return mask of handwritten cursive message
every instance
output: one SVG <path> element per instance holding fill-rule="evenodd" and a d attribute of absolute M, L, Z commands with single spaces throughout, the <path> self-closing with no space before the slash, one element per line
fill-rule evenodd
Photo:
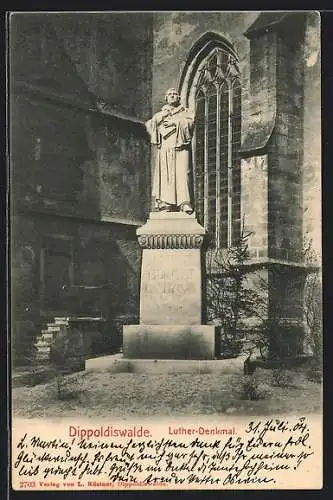
<path fill-rule="evenodd" d="M 93 427 L 68 425 L 64 436 L 49 437 L 23 432 L 13 443 L 12 467 L 14 484 L 17 489 L 91 489 L 169 487 L 227 488 L 252 485 L 272 488 L 284 481 L 287 475 L 307 471 L 307 464 L 314 453 L 310 430 L 306 416 L 291 420 L 275 419 L 250 420 L 240 433 L 236 427 L 208 426 L 165 426 L 165 434 L 157 436 L 153 428 L 138 426 L 116 426 L 112 425 Z"/>

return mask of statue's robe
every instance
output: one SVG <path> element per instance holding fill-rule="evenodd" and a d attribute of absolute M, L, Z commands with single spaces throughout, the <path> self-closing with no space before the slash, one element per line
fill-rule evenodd
<path fill-rule="evenodd" d="M 169 114 L 167 118 L 163 118 L 162 111 L 157 113 L 146 123 L 146 127 L 151 137 L 151 143 L 157 146 L 157 151 L 152 193 L 156 200 L 158 205 L 165 204 L 180 206 L 186 203 L 191 203 L 190 186 L 191 150 L 191 140 L 193 135 L 194 123 L 194 115 L 187 109 L 181 105 L 175 108 L 169 107 Z M 176 123 L 174 127 L 165 127 L 168 121 Z M 166 105 L 163 109 L 168 108 Z"/>

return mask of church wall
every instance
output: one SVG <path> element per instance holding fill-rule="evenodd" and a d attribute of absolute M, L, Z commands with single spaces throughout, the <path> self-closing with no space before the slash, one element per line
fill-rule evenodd
<path fill-rule="evenodd" d="M 181 72 L 191 47 L 202 35 L 208 32 L 216 32 L 232 43 L 239 57 L 242 82 L 242 97 L 245 116 L 248 105 L 249 81 L 250 68 L 249 63 L 249 41 L 242 35 L 259 14 L 255 12 L 241 12 L 237 13 L 219 12 L 210 13 L 188 12 L 176 12 L 172 13 L 154 13 L 154 40 L 153 63 L 152 104 L 153 112 L 157 111 L 163 103 L 165 92 L 169 87 L 177 87 Z"/>
<path fill-rule="evenodd" d="M 303 137 L 304 81 L 304 31 L 305 17 L 301 15 L 296 17 L 292 16 L 281 23 L 277 30 L 276 41 L 276 112 L 274 129 L 268 147 L 269 153 L 269 257 L 277 259 L 282 259 L 294 262 L 302 261 L 303 237 L 303 223 L 302 216 L 303 198 L 302 194 L 303 172 Z"/>
<path fill-rule="evenodd" d="M 32 336 L 37 334 L 36 329 L 44 317 L 41 288 L 41 262 L 45 238 L 54 235 L 72 242 L 71 285 L 101 286 L 102 278 L 110 284 L 121 283 L 126 293 L 97 291 L 88 298 L 73 298 L 94 311 L 100 303 L 109 317 L 128 313 L 136 315 L 139 304 L 140 255 L 135 234 L 136 228 L 146 220 L 150 207 L 150 144 L 143 123 L 164 104 L 165 90 L 177 86 L 189 49 L 206 32 L 216 32 L 232 43 L 239 57 L 242 86 L 242 206 L 247 227 L 252 233 L 249 243 L 251 258 L 265 260 L 269 257 L 291 261 L 300 260 L 302 237 L 313 238 L 314 247 L 320 250 L 320 119 L 320 54 L 318 46 L 319 17 L 315 12 L 304 16 L 304 45 L 277 35 L 275 29 L 250 37 L 243 35 L 259 17 L 259 12 L 164 12 L 152 14 L 90 13 L 74 14 L 19 14 L 12 16 L 11 95 L 11 180 L 13 227 L 13 307 L 19 322 L 32 322 Z M 291 301 L 284 312 L 284 317 L 291 316 Z M 270 308 L 275 307 L 272 284 Z M 296 287 L 295 297 L 300 295 L 300 289 Z M 283 278 L 278 286 L 284 289 Z"/>
<path fill-rule="evenodd" d="M 320 188 L 320 134 L 312 132 L 320 130 L 320 93 L 319 18 L 317 13 L 295 14 L 290 18 L 272 14 L 262 17 L 260 32 L 247 36 L 247 31 L 261 15 L 255 12 L 230 13 L 218 12 L 210 13 L 176 12 L 172 13 L 159 13 L 154 15 L 154 37 L 152 103 L 154 113 L 162 106 L 166 88 L 177 86 L 191 46 L 205 33 L 210 31 L 219 33 L 232 43 L 239 57 L 242 82 L 242 139 L 245 159 L 263 155 L 265 146 L 269 148 L 270 154 L 267 160 L 269 193 L 266 200 L 269 206 L 263 207 L 258 201 L 245 215 L 247 225 L 254 231 L 249 243 L 252 257 L 265 257 L 295 261 L 301 260 L 303 235 L 307 233 L 318 243 L 320 239 L 320 204 L 318 200 Z M 250 180 L 246 161 L 242 164 L 242 206 L 248 206 L 246 199 L 250 191 L 252 198 L 262 199 L 261 189 L 266 173 L 255 186 Z M 262 215 L 267 210 L 267 221 L 262 223 Z M 265 31 L 265 19 L 268 27 Z"/>
<path fill-rule="evenodd" d="M 196 41 L 207 32 L 214 32 L 226 38 L 233 46 L 239 58 L 242 92 L 242 139 L 247 133 L 251 116 L 264 108 L 263 101 L 269 106 L 272 101 L 272 68 L 269 67 L 271 44 L 264 44 L 259 47 L 266 55 L 262 58 L 257 56 L 250 65 L 250 40 L 243 35 L 260 13 L 255 12 L 241 12 L 237 13 L 219 12 L 210 13 L 177 12 L 154 14 L 154 38 L 152 100 L 153 112 L 157 111 L 163 103 L 165 92 L 169 87 L 177 87 L 181 73 L 191 48 Z M 256 257 L 266 257 L 268 252 L 267 233 L 267 211 L 268 193 L 264 196 L 261 190 L 267 183 L 267 171 L 257 172 L 250 171 L 244 162 L 241 171 L 242 184 L 241 203 L 247 229 L 253 234 L 249 241 L 251 256 Z M 250 96 L 250 76 L 253 85 L 257 85 L 259 89 L 257 93 L 253 90 Z M 249 206 L 250 199 L 257 202 Z M 255 176 L 256 182 L 252 182 Z"/>
<path fill-rule="evenodd" d="M 132 20 L 132 16 L 80 14 L 71 15 L 53 14 L 24 14 L 12 16 L 12 47 L 11 64 L 12 80 L 16 94 L 12 101 L 12 138 L 20 147 L 15 147 L 13 171 L 18 179 L 17 187 L 27 183 L 20 196 L 44 198 L 52 198 L 52 204 L 65 213 L 70 210 L 79 213 L 90 211 L 91 216 L 98 217 L 102 215 L 142 221 L 147 209 L 148 190 L 147 185 L 149 150 L 147 138 L 141 117 L 150 113 L 150 39 L 149 16 L 143 19 L 136 29 L 125 29 Z M 22 175 L 21 167 L 25 173 L 29 170 L 30 176 Z M 107 114 L 110 109 L 117 115 Z M 63 203 L 68 198 L 67 207 Z"/>
<path fill-rule="evenodd" d="M 23 353 L 26 338 L 30 347 L 42 324 L 54 316 L 68 313 L 103 314 L 108 320 L 107 335 L 113 336 L 112 321 L 120 314 L 137 314 L 139 299 L 140 252 L 136 240 L 135 230 L 147 214 L 150 149 L 141 117 L 150 114 L 151 104 L 151 35 L 149 15 L 137 22 L 137 16 L 72 14 L 21 14 L 11 18 L 11 143 L 12 266 L 13 343 Z M 50 239 L 63 249 L 51 256 L 49 266 L 60 270 L 47 277 L 42 271 L 46 240 Z M 50 279 L 47 299 L 44 280 Z"/>
<path fill-rule="evenodd" d="M 242 159 L 241 168 L 241 183 L 242 187 L 241 206 L 241 213 L 244 214 L 244 230 L 245 234 L 250 234 L 249 241 L 249 253 L 251 258 L 264 259 L 268 257 L 268 166 L 267 155 L 263 155 Z"/>
<path fill-rule="evenodd" d="M 321 142 L 322 138 L 321 133 L 321 64 L 320 41 L 320 15 L 318 12 L 308 13 L 305 31 L 304 64 L 304 144 L 303 177 L 304 181 L 303 188 L 303 219 L 304 221 L 303 232 L 306 239 L 312 241 L 313 248 L 319 257 L 321 254 Z"/>
<path fill-rule="evenodd" d="M 303 237 L 314 238 L 314 245 L 320 248 L 320 204 L 318 200 L 320 188 L 320 75 L 318 17 L 317 13 L 211 13 L 207 14 L 179 12 L 156 14 L 154 18 L 153 111 L 157 111 L 163 102 L 165 90 L 170 87 L 176 87 L 191 47 L 206 32 L 215 31 L 231 42 L 239 56 L 242 82 L 242 125 L 241 206 L 245 221 L 245 230 L 250 232 L 249 249 L 252 262 L 268 264 L 267 298 L 269 306 L 268 319 L 278 318 L 293 325 L 302 322 L 302 309 L 304 274 L 299 266 L 303 260 Z M 276 339 L 276 332 L 272 332 L 272 338 Z M 271 350 L 278 349 L 278 342 Z"/>
<path fill-rule="evenodd" d="M 140 264 L 141 255 L 135 237 L 135 228 L 123 225 L 90 223 L 46 215 L 21 213 L 13 217 L 12 226 L 11 271 L 12 293 L 11 297 L 13 344 L 15 351 L 19 356 L 33 340 L 43 326 L 55 316 L 80 315 L 105 318 L 104 333 L 106 350 L 119 347 L 121 339 L 117 338 L 118 333 L 114 324 L 119 315 L 138 316 L 138 303 Z"/>

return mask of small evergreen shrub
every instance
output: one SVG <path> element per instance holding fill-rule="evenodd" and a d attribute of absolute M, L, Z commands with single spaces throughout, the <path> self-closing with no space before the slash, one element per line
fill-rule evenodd
<path fill-rule="evenodd" d="M 270 389 L 269 385 L 259 381 L 255 375 L 246 375 L 242 377 L 241 382 L 240 389 L 239 393 L 240 399 L 247 400 L 251 400 L 253 401 L 269 399 L 272 395 L 272 391 Z"/>
<path fill-rule="evenodd" d="M 272 375 L 272 384 L 273 386 L 282 387 L 292 387 L 294 384 L 295 380 L 295 376 L 293 372 L 292 371 L 279 368 L 273 370 Z"/>

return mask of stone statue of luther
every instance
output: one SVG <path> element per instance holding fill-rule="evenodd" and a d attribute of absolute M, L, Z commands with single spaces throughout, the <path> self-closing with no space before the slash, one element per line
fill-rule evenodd
<path fill-rule="evenodd" d="M 149 120 L 146 123 L 146 127 L 151 139 L 151 143 L 157 147 L 156 162 L 153 183 L 152 195 L 155 200 L 155 209 L 162 211 L 182 211 L 192 215 L 193 211 L 190 186 L 191 152 L 191 141 L 193 136 L 194 126 L 194 115 L 180 103 L 180 96 L 176 89 L 172 88 L 167 91 L 165 98 L 167 104 Z"/>

